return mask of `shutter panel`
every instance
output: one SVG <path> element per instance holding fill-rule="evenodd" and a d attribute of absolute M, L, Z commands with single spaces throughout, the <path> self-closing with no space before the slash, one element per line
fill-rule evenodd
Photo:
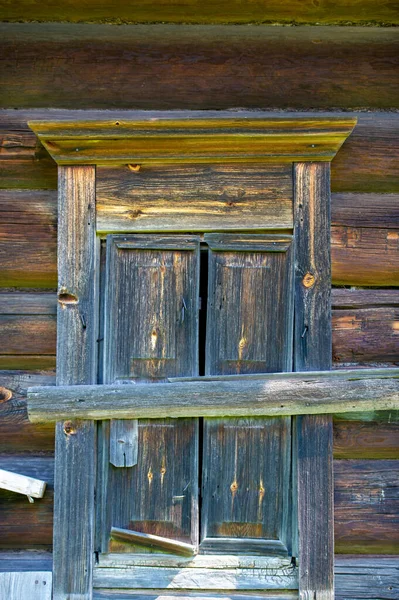
<path fill-rule="evenodd" d="M 207 375 L 291 371 L 292 365 L 293 298 L 292 287 L 293 272 L 291 254 L 292 236 L 261 235 L 208 234 L 205 238 L 209 246 L 208 312 L 207 318 L 206 369 Z M 202 538 L 201 550 L 208 552 L 237 552 L 286 554 L 289 543 L 289 510 L 291 418 L 248 418 L 204 419 Z"/>
<path fill-rule="evenodd" d="M 199 243 L 199 238 L 194 236 L 129 235 L 125 236 L 107 236 L 107 281 L 105 302 L 104 383 L 156 383 L 172 376 L 198 375 Z M 108 427 L 104 426 L 103 468 L 107 472 L 102 485 L 103 493 L 103 538 L 102 549 L 106 550 L 111 526 L 124 528 L 169 537 L 193 544 L 197 543 L 198 491 L 198 419 L 193 419 L 139 420 L 137 465 L 121 469 L 107 464 L 108 446 Z M 115 433 L 128 433 L 133 422 L 111 421 Z M 110 549 L 116 551 L 136 551 L 132 545 L 111 541 Z"/>

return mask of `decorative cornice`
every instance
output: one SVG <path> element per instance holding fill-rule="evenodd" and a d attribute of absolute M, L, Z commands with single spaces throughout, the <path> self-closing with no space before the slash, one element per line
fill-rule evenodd
<path fill-rule="evenodd" d="M 157 164 L 252 163 L 270 162 L 274 163 L 331 161 L 356 124 L 356 118 L 342 119 L 311 119 L 276 118 L 272 119 L 232 117 L 223 113 L 220 118 L 170 119 L 151 118 L 134 121 L 30 121 L 29 125 L 39 138 L 54 160 L 60 165 L 85 164 L 107 165 L 138 164 L 142 165 Z"/>

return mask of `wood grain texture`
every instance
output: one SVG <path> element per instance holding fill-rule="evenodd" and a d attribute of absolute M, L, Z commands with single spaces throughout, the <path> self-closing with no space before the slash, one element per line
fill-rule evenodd
<path fill-rule="evenodd" d="M 0 521 L 0 548 L 38 548 L 47 549 L 52 547 L 53 505 L 54 458 L 52 454 L 43 454 L 39 456 L 35 456 L 23 454 L 0 454 L 0 468 L 43 480 L 47 482 L 46 492 L 43 498 L 31 504 L 25 496 L 16 493 L 0 490 L 0 509 L 2 517 Z"/>
<path fill-rule="evenodd" d="M 284 229 L 292 227 L 292 170 L 290 166 L 210 166 L 186 167 L 144 168 L 137 172 L 132 171 L 127 167 L 115 169 L 101 168 L 97 169 L 97 190 L 98 230 L 103 231 L 150 231 L 157 227 L 164 231 L 206 231 L 218 229 L 263 229 L 267 218 L 267 227 Z"/>
<path fill-rule="evenodd" d="M 35 368 L 50 368 L 55 366 L 54 350 L 56 337 L 56 322 L 54 316 L 40 315 L 31 316 L 25 315 L 0 315 L 0 336 L 5 340 L 0 349 L 0 369 L 23 368 L 28 369 L 33 362 Z"/>
<path fill-rule="evenodd" d="M 335 560 L 336 594 L 336 600 L 351 600 L 355 598 L 358 600 L 395 600 L 399 592 L 399 558 L 394 556 L 390 557 L 347 556 L 336 555 Z"/>
<path fill-rule="evenodd" d="M 337 553 L 384 554 L 398 554 L 398 539 L 399 469 L 399 460 L 337 460 L 334 464 L 335 490 L 335 548 Z"/>
<path fill-rule="evenodd" d="M 97 380 L 98 271 L 97 266 L 99 249 L 96 237 L 95 204 L 95 168 L 90 166 L 59 168 L 58 231 L 58 307 L 57 330 L 57 385 L 64 385 L 73 383 L 94 384 Z M 95 455 L 96 433 L 95 424 L 90 421 L 71 422 L 68 416 L 66 422 L 58 422 L 56 426 L 55 473 L 53 599 L 60 600 L 76 595 L 83 599 L 91 600 L 92 592 L 92 570 L 94 550 L 94 504 L 96 459 Z M 72 531 L 73 535 L 66 536 L 65 531 Z"/>
<path fill-rule="evenodd" d="M 293 160 L 306 162 L 313 161 L 331 161 L 356 124 L 356 119 L 267 119 L 235 118 L 230 114 L 220 114 L 217 119 L 208 118 L 185 120 L 173 118 L 173 112 L 169 119 L 157 120 L 145 118 L 140 121 L 101 121 L 97 122 L 29 121 L 29 125 L 58 165 L 79 164 L 93 164 L 106 166 L 130 164 L 132 170 L 137 170 L 138 166 L 194 164 L 286 163 L 291 164 Z"/>
<path fill-rule="evenodd" d="M 399 305 L 383 306 L 373 308 L 346 308 L 334 310 L 333 327 L 333 360 L 336 365 L 353 363 L 359 365 L 373 364 L 379 361 L 389 363 L 398 363 L 399 359 Z"/>
<path fill-rule="evenodd" d="M 21 0 L 14 1 L 6 0 L 0 9 L 0 19 L 8 21 L 46 21 L 131 23 L 199 23 L 203 24 L 250 23 L 257 23 L 269 22 L 291 24 L 327 23 L 325 24 L 353 23 L 360 24 L 374 22 L 381 22 L 385 24 L 398 24 L 399 20 L 395 4 L 389 1 L 376 3 L 369 0 L 339 0 L 332 5 L 326 0 L 321 0 L 317 5 L 309 0 L 304 1 L 296 0 L 274 1 L 257 0 L 248 5 L 237 2 L 232 3 L 225 0 L 206 0 L 202 2 L 198 0 L 187 0 L 174 4 L 157 1 L 145 0 L 129 8 L 122 2 L 87 0 L 80 2 L 73 0 L 64 1 L 61 5 L 54 5 L 48 0 L 44 2 Z"/>
<path fill-rule="evenodd" d="M 297 577 L 297 569 L 290 565 L 278 568 L 274 567 L 267 569 L 209 569 L 203 568 L 197 569 L 188 567 L 183 569 L 166 567 L 101 568 L 97 567 L 94 572 L 94 589 L 112 588 L 152 590 L 150 588 L 174 590 L 194 590 L 201 591 L 210 590 L 214 591 L 219 590 L 270 590 L 277 589 L 290 590 L 297 589 L 298 582 Z"/>
<path fill-rule="evenodd" d="M 199 245 L 199 237 L 187 235 L 128 235 L 124 236 L 107 236 L 107 280 L 105 296 L 104 381 L 117 384 L 146 382 L 148 388 L 156 387 L 169 376 L 198 375 Z M 198 424 L 196 420 L 183 419 L 178 422 L 168 419 L 154 422 L 140 421 L 138 428 L 138 446 L 137 467 L 119 469 L 108 465 L 108 431 L 104 427 L 102 499 L 102 550 L 106 550 L 109 544 L 123 552 L 134 551 L 130 546 L 108 538 L 112 526 L 175 539 L 194 545 L 198 544 L 198 456 Z M 111 421 L 109 439 L 111 449 L 117 436 L 111 431 L 115 421 Z M 118 466 L 124 466 L 125 458 L 118 453 Z M 134 466 L 126 461 L 126 467 Z"/>
<path fill-rule="evenodd" d="M 395 225 L 396 229 L 377 228 L 345 227 L 333 226 L 331 230 L 332 278 L 334 284 L 343 285 L 374 286 L 378 287 L 389 286 L 397 286 L 399 279 L 399 229 L 396 220 Z"/>
<path fill-rule="evenodd" d="M 331 265 L 330 250 L 330 165 L 296 163 L 293 170 L 294 184 L 295 293 L 294 371 L 331 370 L 331 317 L 330 294 Z M 333 427 L 331 415 L 316 415 L 300 415 L 294 421 L 295 458 L 293 495 L 294 501 L 294 515 L 297 506 L 297 524 L 293 523 L 295 537 L 297 527 L 299 567 L 299 600 L 334 600 L 334 514 L 333 491 Z"/>
<path fill-rule="evenodd" d="M 343 374 L 338 371 L 292 375 L 288 373 L 253 376 L 227 376 L 224 380 L 216 376 L 214 381 L 201 378 L 173 383 L 162 383 L 152 386 L 141 384 L 130 386 L 100 385 L 44 387 L 30 388 L 28 392 L 28 412 L 31 422 L 44 422 L 70 418 L 102 420 L 111 417 L 121 419 L 141 418 L 224 417 L 268 416 L 311 415 L 379 410 L 392 410 L 398 408 L 399 381 L 396 369 L 348 370 Z"/>
<path fill-rule="evenodd" d="M 51 572 L 42 572 L 22 572 L 0 573 L 0 593 L 2 597 L 14 600 L 19 600 L 28 597 L 32 600 L 51 600 L 51 592 L 52 576 Z"/>
<path fill-rule="evenodd" d="M 338 459 L 356 459 L 360 458 L 381 459 L 399 459 L 399 419 L 394 413 L 390 416 L 388 412 L 386 416 L 386 421 L 382 422 L 376 420 L 366 421 L 347 421 L 340 419 L 334 419 L 334 457 Z"/>
<path fill-rule="evenodd" d="M 362 194 L 346 193 L 337 193 L 332 195 L 331 212 L 332 226 L 339 226 L 359 228 L 371 227 L 372 228 L 380 228 L 397 229 L 399 221 L 399 194 L 384 194 L 366 193 Z"/>
<path fill-rule="evenodd" d="M 28 109 L 10 110 L 0 109 L 0 138 L 2 142 L 0 181 L 0 188 L 20 188 L 29 189 L 42 188 L 57 189 L 57 173 L 55 164 L 26 123 L 32 120 L 82 120 L 97 121 L 106 119 L 111 120 L 135 120 L 143 118 L 170 118 L 170 113 L 163 111 L 96 110 Z M 332 162 L 332 192 L 390 193 L 399 191 L 399 178 L 397 166 L 399 158 L 399 117 L 397 113 L 371 112 L 345 112 L 345 117 L 358 118 L 358 123 L 354 130 Z M 250 111 L 229 111 L 230 116 L 274 118 L 341 118 L 344 113 L 335 111 L 330 112 Z M 220 117 L 219 111 L 194 111 L 174 111 L 174 115 L 178 118 Z M 13 146 L 16 135 L 22 142 L 22 156 L 8 160 L 8 148 Z"/>
<path fill-rule="evenodd" d="M 18 453 L 54 452 L 54 425 L 34 426 L 28 421 L 26 399 L 27 387 L 34 385 L 55 385 L 55 376 L 54 372 L 0 371 L 0 452 Z"/>
<path fill-rule="evenodd" d="M 367 212 L 356 208 L 359 196 L 354 194 L 347 200 L 353 203 L 347 212 L 359 214 L 359 223 L 381 221 L 381 211 L 386 209 L 387 213 L 381 227 L 355 227 L 338 225 L 343 218 L 338 218 L 337 226 L 333 221 L 332 234 L 332 284 L 383 286 L 390 285 L 396 286 L 398 279 L 398 228 L 395 214 L 384 201 L 384 196 L 379 196 L 381 202 L 375 201 L 376 210 Z M 1 286 L 35 287 L 50 288 L 56 286 L 56 230 L 52 216 L 40 225 L 29 225 L 30 213 L 13 213 L 6 211 L 2 214 L 6 223 L 0 226 Z M 151 208 L 144 200 L 145 208 L 140 200 L 141 209 L 127 201 L 123 204 L 114 204 L 112 208 L 104 197 L 100 197 L 99 214 L 100 228 L 106 227 L 106 221 L 115 232 L 122 227 L 129 229 L 146 230 L 155 214 L 155 203 Z M 230 213 L 238 216 L 237 210 L 246 201 L 230 199 L 221 201 L 227 211 L 218 213 L 221 224 L 229 226 L 228 217 Z M 285 211 L 285 215 L 281 220 L 281 214 L 269 213 L 272 225 L 277 226 L 289 225 L 288 206 L 279 205 L 279 210 Z M 166 229 L 172 227 L 168 215 L 159 213 L 157 208 L 155 221 L 159 220 Z M 193 219 L 188 209 L 186 218 L 182 216 L 181 228 L 192 229 Z M 259 227 L 260 220 L 254 221 L 243 212 L 242 227 L 251 225 Z M 175 184 L 180 186 L 176 194 L 183 193 L 182 183 L 171 177 L 167 188 L 172 190 Z M 8 207 L 13 200 L 14 191 L 2 193 L 8 197 Z M 206 229 L 209 225 L 208 217 L 204 217 L 200 224 Z M 255 211 L 259 206 L 259 198 L 253 196 Z M 168 210 L 171 206 L 172 198 L 167 197 Z M 184 194 L 181 201 L 186 205 L 188 198 Z M 14 214 L 21 214 L 21 220 L 14 218 Z M 175 218 L 178 203 L 172 212 Z M 201 194 L 207 195 L 201 186 Z M 145 192 L 139 187 L 140 195 Z M 264 213 L 261 207 L 258 214 Z M 134 178 L 138 175 L 130 172 Z M 355 222 L 349 217 L 349 223 Z M 193 189 L 190 185 L 190 195 Z M 334 196 L 332 206 L 334 211 Z"/>
<path fill-rule="evenodd" d="M 210 27 L 175 25 L 146 25 L 111 27 L 106 25 L 62 24 L 6 24 L 1 25 L 2 52 L 1 85 L 6 91 L 1 100 L 1 107 L 40 107 L 44 105 L 61 108 L 160 108 L 220 109 L 242 106 L 250 108 L 312 108 L 364 108 L 389 109 L 398 107 L 398 93 L 396 78 L 398 43 L 395 29 L 372 27 L 313 27 L 295 28 L 214 26 Z"/>

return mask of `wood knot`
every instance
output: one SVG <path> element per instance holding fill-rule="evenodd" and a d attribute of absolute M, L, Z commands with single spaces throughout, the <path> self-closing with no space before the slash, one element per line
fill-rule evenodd
<path fill-rule="evenodd" d="M 73 422 L 71 421 L 68 421 L 64 422 L 63 430 L 66 436 L 67 435 L 75 435 L 76 433 L 76 428 Z"/>
<path fill-rule="evenodd" d="M 6 402 L 12 398 L 12 391 L 4 387 L 0 387 L 0 402 Z"/>
<path fill-rule="evenodd" d="M 57 296 L 58 302 L 62 307 L 63 308 L 68 305 L 75 305 L 79 303 L 78 297 L 74 294 L 70 293 L 65 287 L 62 287 L 59 291 Z"/>
<path fill-rule="evenodd" d="M 140 171 L 141 167 L 141 165 L 137 164 L 128 164 L 128 167 L 130 171 L 137 173 Z"/>
<path fill-rule="evenodd" d="M 307 273 L 306 273 L 302 281 L 302 284 L 307 288 L 312 288 L 315 283 L 316 279 L 314 275 L 309 272 Z"/>
<path fill-rule="evenodd" d="M 238 488 L 238 484 L 236 480 L 234 481 L 233 482 L 230 487 L 231 492 L 233 493 L 237 492 Z"/>

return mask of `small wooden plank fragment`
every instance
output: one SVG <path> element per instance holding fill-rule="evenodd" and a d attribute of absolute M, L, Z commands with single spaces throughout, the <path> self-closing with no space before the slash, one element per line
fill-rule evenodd
<path fill-rule="evenodd" d="M 141 384 L 130 386 L 78 386 L 30 388 L 28 394 L 28 411 L 31 422 L 44 422 L 67 418 L 106 419 L 112 416 L 120 419 L 143 418 L 156 419 L 160 418 L 244 416 L 264 416 L 339 413 L 380 410 L 393 410 L 399 408 L 399 382 L 397 369 L 387 369 L 373 370 L 365 369 L 345 372 L 343 376 L 337 371 L 315 374 L 298 373 L 299 377 L 288 373 L 257 376 L 225 376 L 225 380 L 221 379 L 172 383 L 162 383 L 152 386 Z"/>
<path fill-rule="evenodd" d="M 28 598 L 31 600 L 51 600 L 52 596 L 52 575 L 51 571 L 29 571 L 27 572 L 0 572 L 0 597 L 12 600 L 24 600 Z"/>
<path fill-rule="evenodd" d="M 43 498 L 46 487 L 46 482 L 38 479 L 0 469 L 0 488 L 10 491 L 26 495 L 33 498 Z"/>
<path fill-rule="evenodd" d="M 97 302 L 98 298 L 97 279 L 98 243 L 96 239 L 95 208 L 95 167 L 87 166 L 59 168 L 58 234 L 59 238 L 58 271 L 57 385 L 82 384 L 94 384 L 97 380 L 97 329 L 98 325 Z M 90 600 L 92 596 L 92 572 L 94 552 L 94 504 L 96 461 L 95 453 L 96 427 L 93 421 L 77 421 L 67 416 L 66 420 L 57 422 L 56 429 L 54 528 L 53 600 L 64 600 L 69 597 L 77 597 L 81 600 Z"/>
<path fill-rule="evenodd" d="M 111 529 L 111 537 L 119 541 L 126 542 L 169 552 L 180 554 L 187 556 L 193 556 L 196 552 L 196 547 L 180 541 L 151 534 L 147 534 L 131 530 L 113 527 Z"/>
<path fill-rule="evenodd" d="M 294 371 L 327 370 L 331 368 L 331 317 L 330 294 L 331 269 L 330 256 L 330 165 L 317 163 L 309 164 L 299 163 L 294 166 L 294 236 L 296 240 L 294 364 Z M 299 600 L 334 600 L 334 526 L 333 483 L 333 427 L 331 415 L 299 415 L 296 420 L 296 468 L 297 488 L 294 492 L 294 498 L 297 502 L 298 520 Z"/>

